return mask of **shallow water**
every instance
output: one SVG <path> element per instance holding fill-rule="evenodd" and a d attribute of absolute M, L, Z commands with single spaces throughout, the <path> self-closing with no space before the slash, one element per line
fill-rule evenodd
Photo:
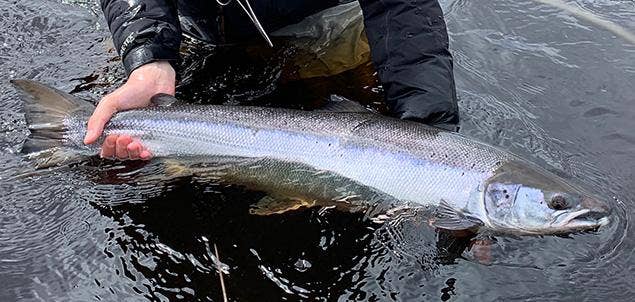
<path fill-rule="evenodd" d="M 263 195 L 238 188 L 200 184 L 186 179 L 170 185 L 168 189 L 129 186 L 120 172 L 141 170 L 151 174 L 156 165 L 122 167 L 115 163 L 94 163 L 100 171 L 87 167 L 53 172 L 26 179 L 7 181 L 8 177 L 29 167 L 17 154 L 27 133 L 20 110 L 20 99 L 6 81 L 11 78 L 33 78 L 86 98 L 96 99 L 123 81 L 123 71 L 108 41 L 108 34 L 97 6 L 91 1 L 5 1 L 0 1 L 0 119 L 0 271 L 0 301 L 28 300 L 65 301 L 223 300 L 217 269 L 223 270 L 229 300 L 254 301 L 314 299 L 321 300 L 505 300 L 592 300 L 631 301 L 635 273 L 633 225 L 635 202 L 635 134 L 635 45 L 549 6 L 530 1 L 489 1 L 457 0 L 444 3 L 451 40 L 462 119 L 461 132 L 509 150 L 576 179 L 614 202 L 616 221 L 596 232 L 560 237 L 491 238 L 491 261 L 477 260 L 477 248 L 466 249 L 470 242 L 435 234 L 417 212 L 408 212 L 389 225 L 379 226 L 365 220 L 360 214 L 314 209 L 266 217 L 250 215 L 248 209 Z M 295 81 L 286 74 L 279 50 L 248 58 L 239 50 L 209 50 L 202 46 L 190 45 L 185 58 L 180 97 L 202 102 L 309 107 L 329 93 L 338 93 L 379 108 L 381 95 L 368 65 L 329 80 Z M 635 4 L 631 1 L 592 0 L 567 2 L 635 31 Z M 214 244 L 218 249 L 221 265 L 215 259 Z"/>

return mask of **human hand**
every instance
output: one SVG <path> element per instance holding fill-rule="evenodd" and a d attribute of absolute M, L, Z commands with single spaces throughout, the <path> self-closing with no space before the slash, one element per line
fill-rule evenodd
<path fill-rule="evenodd" d="M 95 143 L 101 135 L 106 124 L 114 114 L 120 111 L 150 106 L 150 98 L 159 93 L 174 95 L 175 91 L 175 81 L 176 73 L 170 64 L 166 61 L 157 61 L 142 66 L 134 70 L 125 84 L 103 98 L 98 104 L 88 122 L 87 131 L 84 141 L 86 145 Z M 146 160 L 151 158 L 151 152 L 143 147 L 138 139 L 127 135 L 109 135 L 105 139 L 99 156 L 107 158 L 114 157 L 122 160 L 131 159 L 141 159 Z"/>

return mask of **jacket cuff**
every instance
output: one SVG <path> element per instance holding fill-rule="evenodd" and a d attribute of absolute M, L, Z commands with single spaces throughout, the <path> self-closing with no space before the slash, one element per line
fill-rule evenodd
<path fill-rule="evenodd" d="M 457 101 L 455 95 L 435 95 L 429 94 L 427 95 L 418 95 L 405 98 L 388 105 L 389 109 L 395 117 L 402 119 L 420 122 L 433 126 L 450 130 L 456 130 L 459 123 L 459 114 L 457 106 Z"/>
<path fill-rule="evenodd" d="M 160 47 L 153 45 L 141 45 L 127 52 L 123 59 L 123 63 L 126 74 L 128 77 L 136 69 L 143 65 L 157 61 L 168 61 L 176 71 L 176 64 L 179 57 L 177 52 L 170 50 L 166 50 L 165 47 Z"/>

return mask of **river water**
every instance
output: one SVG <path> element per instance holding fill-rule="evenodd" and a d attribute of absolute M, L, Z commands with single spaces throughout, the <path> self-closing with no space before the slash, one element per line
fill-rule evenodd
<path fill-rule="evenodd" d="M 20 145 L 28 134 L 20 111 L 21 100 L 7 81 L 12 78 L 33 78 L 85 98 L 97 99 L 124 81 L 123 70 L 112 47 L 98 5 L 90 1 L 0 1 L 0 188 L 0 301 L 143 301 L 147 300 L 222 301 L 219 269 L 222 273 L 228 299 L 234 301 L 319 300 L 405 301 L 440 300 L 476 301 L 545 300 L 631 301 L 634 294 L 635 270 L 633 225 L 635 205 L 635 45 L 551 6 L 532 1 L 490 1 L 458 0 L 443 2 L 449 29 L 462 117 L 461 132 L 513 152 L 577 180 L 612 202 L 616 217 L 610 225 L 595 232 L 559 237 L 509 237 L 458 239 L 435 233 L 416 210 L 385 225 L 373 224 L 357 214 L 325 209 L 312 209 L 271 216 L 249 215 L 249 208 L 263 196 L 237 187 L 216 186 L 184 179 L 165 188 L 129 186 L 121 171 L 153 171 L 154 166 L 96 161 L 89 166 L 55 171 L 17 180 L 8 178 L 29 168 L 19 155 Z M 333 78 L 299 81 L 286 76 L 281 52 L 273 51 L 253 55 L 242 49 L 214 50 L 192 44 L 186 48 L 179 97 L 200 102 L 305 107 L 333 92 L 373 106 L 382 100 L 380 91 L 369 64 Z M 579 0 L 566 2 L 635 32 L 635 2 L 624 0 Z"/>

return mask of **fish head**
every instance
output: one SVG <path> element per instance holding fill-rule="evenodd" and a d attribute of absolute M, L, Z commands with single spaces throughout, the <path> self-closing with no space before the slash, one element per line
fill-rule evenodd
<path fill-rule="evenodd" d="M 598 198 L 576 187 L 557 175 L 536 167 L 515 163 L 503 165 L 488 181 L 482 195 L 482 200 L 489 223 L 494 230 L 519 234 L 547 235 L 552 234 L 564 234 L 593 229 L 597 228 L 608 223 L 610 211 L 608 206 Z"/>

